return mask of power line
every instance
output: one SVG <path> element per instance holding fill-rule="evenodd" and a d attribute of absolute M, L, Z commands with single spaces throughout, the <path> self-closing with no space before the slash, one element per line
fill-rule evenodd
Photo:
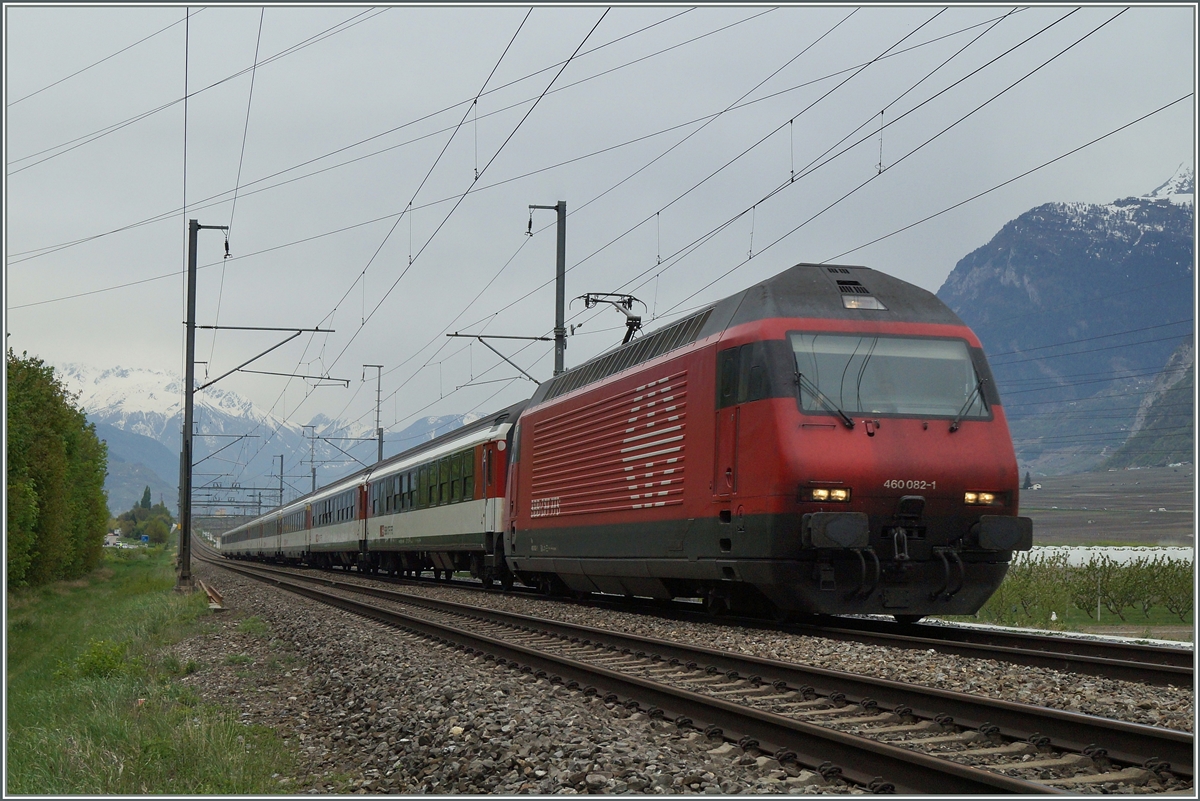
<path fill-rule="evenodd" d="M 129 287 L 133 287 L 133 285 L 138 285 L 143 283 L 147 283 L 159 278 L 164 278 L 169 277 L 175 275 L 175 273 L 166 273 L 166 275 L 156 277 L 152 278 L 140 279 L 140 281 L 132 282 L 127 282 L 123 284 L 114 285 L 114 287 L 111 287 L 94 290 L 84 291 L 84 293 L 73 293 L 75 294 L 59 297 L 56 299 L 51 299 L 44 301 L 37 301 L 30 303 L 23 303 L 23 305 L 13 306 L 9 308 L 15 310 L 13 309 L 24 308 L 34 306 L 40 306 L 45 304 L 43 303 L 55 302 L 61 300 L 66 300 L 77 299 L 77 297 L 87 296 L 94 294 L 102 293 L 102 291 L 106 291 L 114 289 L 123 289 Z M 305 237 L 305 239 L 302 239 L 295 242 L 286 243 L 286 245 L 277 246 L 275 247 L 262 249 L 262 251 L 258 251 L 250 254 L 247 254 L 246 257 L 233 257 L 236 258 L 246 258 L 251 256 L 249 255 L 255 255 L 264 253 L 272 251 L 275 249 L 279 249 L 283 247 L 286 247 L 290 245 L 294 245 L 294 243 L 300 243 L 314 240 L 321 236 L 329 235 L 337 233 L 342 233 L 342 232 L 353 228 L 360 227 L 363 225 L 382 221 L 396 215 L 389 215 L 384 217 L 380 217 L 364 223 L 357 223 L 353 225 L 349 225 L 349 227 L 345 227 L 334 231 L 330 231 L 330 233 L 326 234 L 315 235 L 310 237 Z M 945 38 L 949 36 L 955 35 L 963 31 L 955 31 L 954 34 L 950 34 L 942 37 L 938 37 L 931 41 L 918 44 L 904 51 L 915 49 L 919 47 L 923 47 L 931 42 L 941 41 L 941 38 Z M 576 209 L 579 210 L 583 207 L 588 205 L 600 197 L 604 197 L 607 192 L 602 194 L 597 196 L 599 197 L 594 198 Z M 519 302 L 533 293 L 528 293 L 528 294 L 515 301 L 505 308 L 511 307 L 514 303 Z M 681 141 L 666 151 L 669 152 L 684 141 L 686 140 L 686 138 Z M 873 61 L 877 60 L 881 58 L 890 58 L 887 54 L 882 55 L 884 56 L 879 56 Z M 969 28 L 961 30 L 970 30 L 971 28 L 975 28 L 979 25 L 973 25 Z M 641 169 L 648 167 L 649 163 L 647 165 L 639 170 L 635 171 L 634 175 L 636 175 L 637 171 L 641 171 Z M 581 263 L 576 264 L 571 266 L 571 270 L 572 269 L 579 264 L 582 264 L 582 260 Z M 491 188 L 489 187 L 481 187 L 480 189 L 476 189 L 476 191 L 481 191 L 482 188 Z M 404 211 L 398 212 L 402 217 Z M 207 266 L 212 266 L 210 265 L 202 265 L 202 269 Z M 497 314 L 504 311 L 504 309 L 500 309 L 500 312 L 497 312 Z M 394 371 L 388 371 L 393 372 L 401 366 L 397 366 L 397 368 L 394 368 Z M 426 204 L 426 206 L 419 206 L 421 207 L 425 207 L 433 204 Z M 716 113 L 715 117 L 718 116 L 722 113 Z M 594 52 L 594 50 L 600 48 L 595 48 L 589 52 Z M 707 119 L 714 119 L 712 115 Z M 746 92 L 746 96 L 750 94 L 750 92 Z M 871 62 L 866 62 L 866 64 L 871 64 Z M 462 195 L 458 195 L 461 200 Z M 662 153 L 662 155 L 666 155 L 666 153 Z M 626 234 L 630 233 L 626 230 Z M 619 182 L 617 186 L 621 185 Z M 751 102 L 757 102 L 756 100 Z M 490 185 L 493 186 L 497 186 L 498 182 L 497 185 Z M 595 253 L 591 254 L 595 256 Z M 35 256 L 30 258 L 36 258 Z M 585 262 L 588 259 L 584 259 Z M 569 162 L 563 162 L 566 163 L 571 163 Z M 508 179 L 511 180 L 516 180 L 514 179 Z M 723 28 L 719 30 L 724 30 Z M 891 55 L 896 55 L 895 53 Z M 468 193 L 470 190 L 468 188 Z M 618 236 L 618 241 L 620 238 Z M 616 239 L 612 241 L 617 241 Z M 587 258 L 592 258 L 591 256 Z M 224 264 L 222 260 L 222 265 Z M 653 160 L 656 161 L 656 158 Z M 702 120 L 703 118 L 699 118 Z M 193 206 L 193 208 L 197 206 Z M 661 158 L 661 156 L 658 157 Z M 440 203 L 440 201 L 437 202 Z M 835 27 L 836 29 L 836 24 Z M 603 47 L 605 46 L 600 46 Z M 811 83 L 813 82 L 808 82 Z M 534 173 L 529 173 L 532 174 Z M 615 188 L 617 187 L 612 187 Z M 635 227 L 636 229 L 636 224 Z M 600 248 L 603 249 L 605 248 Z M 18 262 L 19 264 L 19 259 Z"/>
<path fill-rule="evenodd" d="M 447 141 L 446 142 L 431 166 L 413 194 L 406 209 L 411 222 L 411 212 L 412 204 L 428 179 L 432 174 L 437 165 L 453 140 L 458 131 L 465 122 L 474 104 L 467 109 L 467 110 Z M 519 34 L 525 23 L 528 19 L 532 12 L 532 8 L 530 8 L 518 27 L 510 41 L 503 51 L 485 80 L 481 86 L 479 91 L 476 96 L 474 102 L 477 103 L 478 99 L 482 96 L 488 84 L 506 55 Z M 382 249 L 399 223 L 405 212 L 402 212 L 400 217 L 398 217 L 371 258 L 360 276 L 360 278 L 365 275 L 366 271 Z M 414 258 L 410 257 L 408 265 L 397 280 L 397 283 L 411 267 Z M 478 181 L 481 174 L 480 171 L 476 170 L 474 180 Z M 344 406 L 343 412 L 339 413 L 339 417 L 353 401 L 352 397 L 345 408 Z M 348 289 L 346 294 L 342 298 L 335 307 L 341 303 L 349 293 L 350 289 Z M 343 350 L 334 361 L 334 365 L 345 351 L 345 347 Z M 367 321 L 365 317 L 362 322 L 362 325 L 365 325 Z M 374 315 L 374 309 L 371 314 Z M 451 212 L 453 214 L 453 208 Z M 351 340 L 353 342 L 353 336 Z"/>
<path fill-rule="evenodd" d="M 6 166 L 11 166 L 19 162 L 28 160 L 47 153 L 52 153 L 44 158 L 8 172 L 7 176 L 11 176 L 95 141 L 184 101 L 187 97 L 181 97 L 96 131 L 7 162 Z M 374 9 L 368 9 L 264 60 L 261 65 L 268 64 L 351 28 L 358 24 L 373 18 L 389 10 L 385 7 L 367 19 L 357 20 L 364 15 L 369 13 Z M 245 68 L 192 93 L 194 96 L 241 76 L 252 68 Z"/>
<path fill-rule="evenodd" d="M 517 176 L 474 188 L 470 191 L 479 192 L 598 155 L 685 127 L 710 120 L 728 111 L 744 109 L 753 105 L 861 68 L 871 62 L 865 62 L 790 87 L 757 99 L 734 105 L 724 111 L 711 113 L 604 148 Z M 167 220 L 179 211 L 175 209 L 148 218 L 100 233 L 56 244 L 8 254 L 10 266 L 134 228 Z M 255 190 L 241 193 L 243 197 L 280 187 L 364 160 L 454 129 L 455 126 L 447 126 L 394 145 Z M 402 125 L 291 166 L 245 184 L 242 188 L 250 187 L 358 146 L 450 110 L 472 100 L 465 100 Z M 548 94 L 554 94 L 600 76 L 709 36 L 767 13 L 764 12 L 664 49 L 650 55 L 638 58 L 614 68 L 553 90 Z M 1004 18 L 1000 17 L 970 26 L 888 54 L 881 58 L 892 58 Z M 225 190 L 193 203 L 190 208 L 194 211 L 228 202 L 228 199 L 217 200 L 235 190 Z M 483 115 L 485 119 L 518 107 L 534 100 L 527 98 Z M 453 195 L 412 208 L 416 210 L 456 200 L 460 195 Z M 604 195 L 602 194 L 573 210 L 572 215 Z M 368 222 L 384 220 L 405 212 L 401 211 Z M 621 38 L 626 38 L 661 23 L 654 24 Z M 483 92 L 482 97 L 499 90 L 504 86 Z M 525 79 L 521 78 L 504 85 L 508 86 Z M 594 52 L 607 44 L 586 52 Z M 543 69 L 532 75 L 547 71 Z"/>
<path fill-rule="evenodd" d="M 429 113 L 403 124 L 365 138 L 361 140 L 291 166 L 250 182 L 244 186 L 251 186 L 332 156 L 450 111 L 459 106 L 473 101 L 468 99 Z M 119 228 L 71 241 L 10 254 L 8 256 L 19 256 L 31 253 L 38 253 L 33 258 L 100 238 L 144 225 L 162 221 L 173 216 L 179 210 L 171 210 Z M 768 10 L 700 35 L 657 52 L 649 56 L 640 58 L 557 89 L 553 93 L 563 90 L 653 56 L 662 54 L 760 17 L 773 9 Z M 335 169 L 424 139 L 452 129 L 453 125 L 341 163 L 248 193 L 242 193 L 248 195 L 285 185 L 294 181 L 320 174 L 331 169 Z M 631 37 L 688 13 L 691 9 L 687 9 L 682 12 L 644 27 L 585 52 L 580 55 L 587 55 Z M 482 97 L 526 80 L 562 64 L 558 62 L 483 93 Z M 532 101 L 532 97 L 483 115 L 485 119 Z M 206 198 L 198 203 L 207 203 L 228 194 L 234 190 L 226 190 Z M 15 264 L 28 259 L 19 259 L 8 263 Z M 205 207 L 193 204 L 193 210 Z M 224 199 L 210 205 L 227 202 Z M 449 198 L 437 202 L 444 202 L 454 198 Z M 245 73 L 243 71 L 232 77 Z"/>
<path fill-rule="evenodd" d="M 822 162 L 817 163 L 825 154 L 823 154 L 807 166 L 801 176 L 796 176 L 793 174 L 791 178 L 778 186 L 773 190 L 748 207 L 719 225 L 694 240 L 686 245 L 680 248 L 667 259 L 668 263 L 666 267 L 661 267 L 661 264 L 656 264 L 655 267 L 647 269 L 627 281 L 618 288 L 623 288 L 629 286 L 634 281 L 647 275 L 652 272 L 655 272 L 656 277 L 667 269 L 669 269 L 677 264 L 704 244 L 705 244 L 739 219 L 758 205 L 764 202 L 779 193 L 784 189 L 785 189 L 796 181 L 797 177 L 805 177 L 811 174 L 821 167 L 848 152 L 859 144 L 871 137 L 868 136 L 845 148 Z M 902 119 L 931 101 L 942 94 L 950 88 L 961 83 L 968 78 L 977 73 L 984 68 L 994 63 L 1004 56 L 1010 53 L 1043 33 L 1047 30 L 1060 22 L 1072 13 L 1075 12 L 1070 12 L 1066 15 L 1056 20 L 1012 47 L 1009 48 L 998 56 L 992 59 L 979 68 L 973 71 L 963 78 L 955 82 L 949 86 L 935 94 L 904 114 L 899 116 L 890 123 L 888 123 L 889 126 L 898 122 Z M 983 104 L 954 123 L 953 123 L 945 129 L 912 151 L 907 154 L 895 163 L 897 163 L 918 150 L 943 133 L 956 125 L 964 119 L 977 111 L 985 105 L 995 99 L 1001 94 L 1010 89 L 1022 80 L 1023 80 L 1029 76 L 1027 75 L 1012 84 L 1000 93 L 994 96 Z M 869 180 L 853 190 L 849 193 L 833 203 L 811 218 L 803 223 L 799 226 L 778 239 L 777 240 L 761 250 L 758 255 L 776 244 L 780 241 L 793 233 L 801 227 L 814 219 L 825 211 L 843 200 L 847 197 L 860 189 L 869 182 Z M 664 315 L 669 313 L 676 308 L 682 303 L 694 296 L 704 289 L 710 286 L 718 280 L 720 280 L 742 266 L 750 260 L 749 258 L 742 262 L 727 272 L 696 292 L 693 293 L 666 311 Z M 613 240 L 573 266 L 577 266 L 583 262 L 595 255 L 602 250 L 620 239 L 650 219 L 651 218 L 646 218 L 646 219 L 637 224 L 615 239 Z M 794 117 L 787 122 L 780 125 L 776 130 L 769 134 L 754 145 L 749 149 L 752 149 L 763 142 L 772 135 L 782 129 L 785 125 L 789 125 L 796 118 Z M 869 64 L 882 59 L 890 50 L 894 49 L 896 45 L 893 45 L 892 48 L 888 48 L 882 55 L 877 57 L 870 62 L 866 62 Z M 996 24 L 1004 19 L 1004 16 L 995 20 L 989 20 L 988 22 L 993 23 L 984 33 Z M 813 106 L 813 104 L 811 104 L 799 113 L 801 114 Z M 935 72 L 944 65 L 945 61 L 942 65 L 934 68 L 933 72 Z M 925 80 L 929 76 L 927 75 L 919 81 L 917 85 Z M 899 97 L 902 97 L 916 85 L 913 86 Z M 525 298 L 519 298 L 518 301 L 513 301 L 518 302 Z M 958 51 L 960 54 L 964 48 Z M 845 137 L 840 141 L 845 141 Z M 528 297 L 530 293 L 523 297 Z M 858 129 L 861 129 L 861 124 Z M 828 154 L 828 149 L 825 153 Z M 644 283 L 637 286 L 642 286 Z M 980 37 L 976 37 L 977 40 Z M 1057 56 L 1053 57 L 1057 59 Z M 1049 60 L 1053 61 L 1053 58 Z M 1045 67 L 1045 64 L 1041 65 Z M 795 115 L 799 117 L 799 114 Z M 879 177 L 877 175 L 873 177 Z M 748 150 L 744 152 L 749 152 Z M 509 304 L 510 306 L 514 304 Z M 746 154 L 744 153 L 740 155 Z M 657 214 L 653 216 L 657 216 Z"/>
<path fill-rule="evenodd" d="M 1149 326 L 1088 337 L 1079 337 L 1068 341 L 1053 343 L 988 355 L 989 360 L 997 357 L 1010 355 L 1023 354 L 1034 351 L 1108 338 L 1182 324 L 1193 324 L 1195 319 L 1189 318 L 1187 319 Z"/>
<path fill-rule="evenodd" d="M 1019 386 L 1023 384 L 1053 382 L 1060 381 L 1064 379 L 1097 376 L 1108 376 L 1110 380 L 1120 380 L 1164 374 L 1193 371 L 1193 365 L 1175 368 L 1150 368 L 1135 373 L 1133 369 L 1123 370 L 1107 370 L 1049 376 L 1041 376 L 1026 378 L 1012 378 L 1001 381 L 1005 386 Z M 1117 373 L 1127 373 L 1127 375 L 1117 375 Z"/>
<path fill-rule="evenodd" d="M 1094 379 L 1056 384 L 1038 387 L 1019 389 L 1001 389 L 1002 395 L 1007 396 L 1036 392 L 1046 392 L 1073 387 L 1102 383 L 1109 383 L 1141 377 L 1162 375 L 1163 371 L 1155 371 L 1140 374 L 1136 376 L 1123 376 L 1112 378 Z"/>
<path fill-rule="evenodd" d="M 168 25 L 105 57 L 62 78 L 6 104 L 6 107 L 11 107 L 27 99 L 43 92 L 111 59 L 177 25 L 184 20 L 177 20 Z M 188 18 L 193 17 L 206 9 L 202 8 L 190 13 L 185 12 Z"/>
<path fill-rule="evenodd" d="M 1047 401 L 1025 402 L 1018 404 L 1002 404 L 1006 409 L 1033 406 L 1076 404 L 1092 401 L 1101 401 L 1117 397 L 1142 396 L 1148 395 L 1160 390 L 1151 388 L 1146 390 L 1118 393 L 1113 393 L 1101 396 L 1098 395 L 1087 398 L 1053 400 Z"/>
<path fill-rule="evenodd" d="M 1183 425 L 1185 426 L 1149 427 L 1134 430 L 1112 430 L 1096 432 L 1081 432 L 1076 434 L 1043 436 L 1014 439 L 1014 443 L 1038 444 L 1044 442 L 1099 442 L 1107 439 L 1120 438 L 1128 439 L 1134 435 L 1147 434 L 1174 433 L 1193 430 L 1193 426 Z"/>
<path fill-rule="evenodd" d="M 1139 341 L 1135 342 L 1076 351 L 1066 353 L 1020 359 L 1004 362 L 998 366 L 1004 366 L 1032 361 L 1040 361 L 1115 349 L 1139 345 L 1190 338 L 1193 334 L 1189 332 L 1185 334 Z"/>

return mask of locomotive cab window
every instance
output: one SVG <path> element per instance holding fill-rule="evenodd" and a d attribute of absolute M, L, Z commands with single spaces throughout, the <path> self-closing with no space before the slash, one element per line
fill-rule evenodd
<path fill-rule="evenodd" d="M 803 411 L 824 414 L 834 413 L 828 406 L 833 405 L 846 414 L 886 414 L 987 419 L 990 414 L 982 385 L 965 341 L 957 339 L 918 338 L 819 333 L 790 333 L 790 338 L 799 380 L 799 399 Z"/>
<path fill-rule="evenodd" d="M 785 345 L 781 341 L 747 343 L 738 347 L 729 348 L 718 353 L 718 406 L 723 408 L 731 405 L 764 399 L 772 396 L 772 383 L 770 379 L 773 361 L 772 354 Z"/>

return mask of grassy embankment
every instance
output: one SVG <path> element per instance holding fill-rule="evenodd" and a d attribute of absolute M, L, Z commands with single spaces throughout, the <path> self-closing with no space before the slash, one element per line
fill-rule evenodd
<path fill-rule="evenodd" d="M 174 594 L 173 552 L 160 548 L 129 550 L 106 549 L 101 568 L 83 579 L 9 593 L 7 600 L 7 794 L 262 794 L 280 791 L 271 774 L 287 771 L 293 758 L 271 729 L 240 724 L 234 711 L 205 704 L 180 678 L 204 667 L 195 663 L 184 664 L 161 648 L 212 625 L 203 593 L 186 596 Z"/>

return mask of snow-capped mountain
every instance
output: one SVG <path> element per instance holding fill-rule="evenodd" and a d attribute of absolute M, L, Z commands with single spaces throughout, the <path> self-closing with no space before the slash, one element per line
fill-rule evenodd
<path fill-rule="evenodd" d="M 1191 334 L 1194 311 L 1194 170 L 1180 167 L 1171 178 L 1147 194 L 1102 204 L 1055 202 L 1033 208 L 1004 225 L 991 241 L 960 260 L 937 293 L 979 336 L 987 352 L 1010 419 L 1021 466 L 1054 473 L 1090 469 L 1112 453 L 1135 426 L 1136 398 L 1151 390 L 1175 349 Z"/>
<path fill-rule="evenodd" d="M 1172 203 L 1179 204 L 1190 204 L 1194 205 L 1195 183 L 1194 169 L 1180 165 L 1175 174 L 1161 185 L 1142 197 L 1151 200 L 1167 200 Z"/>
<path fill-rule="evenodd" d="M 279 502 L 280 458 L 283 454 L 283 492 L 285 501 L 311 491 L 314 467 L 319 487 L 375 461 L 377 450 L 373 420 L 346 423 L 318 413 L 307 425 L 263 411 L 238 393 L 213 387 L 194 395 L 195 504 L 200 514 L 206 509 L 224 508 L 232 515 L 246 506 L 269 508 Z M 75 364 L 56 366 L 56 373 L 70 391 L 78 393 L 78 403 L 110 448 L 109 496 L 111 512 L 125 511 L 133 498 L 140 499 L 144 484 L 167 496 L 178 483 L 177 468 L 163 455 L 162 447 L 174 455 L 179 453 L 183 414 L 182 377 L 163 370 L 116 368 L 101 369 Z M 422 417 L 398 432 L 385 432 L 385 458 L 479 418 L 476 414 Z M 163 497 L 171 505 L 177 502 L 173 497 Z"/>
<path fill-rule="evenodd" d="M 180 376 L 161 370 L 116 368 L 98 369 L 76 364 L 58 366 L 56 371 L 69 388 L 79 393 L 79 404 L 91 419 L 102 421 L 117 428 L 153 438 L 169 447 L 178 448 L 182 423 L 183 381 Z M 232 418 L 244 429 L 246 423 L 303 432 L 301 426 L 257 409 L 250 401 L 235 393 L 214 386 L 194 395 L 194 414 L 202 433 L 226 433 L 226 418 Z M 216 427 L 205 429 L 204 420 Z"/>

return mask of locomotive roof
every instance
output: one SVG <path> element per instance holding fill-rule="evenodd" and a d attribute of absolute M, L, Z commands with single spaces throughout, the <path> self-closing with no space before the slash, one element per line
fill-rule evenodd
<path fill-rule="evenodd" d="M 869 321 L 938 323 L 963 326 L 962 321 L 935 295 L 908 282 L 863 266 L 801 263 L 744 290 L 721 300 L 679 321 L 599 356 L 541 384 L 529 402 L 532 406 L 579 388 L 675 349 L 741 324 L 772 318 L 819 318 Z"/>
<path fill-rule="evenodd" d="M 869 321 L 938 323 L 963 326 L 962 321 L 933 293 L 890 275 L 862 266 L 802 263 L 716 303 L 708 326 L 700 334 L 701 338 L 726 328 L 758 320 L 782 317 L 823 318 Z M 875 297 L 885 308 L 846 308 L 845 297 Z"/>

